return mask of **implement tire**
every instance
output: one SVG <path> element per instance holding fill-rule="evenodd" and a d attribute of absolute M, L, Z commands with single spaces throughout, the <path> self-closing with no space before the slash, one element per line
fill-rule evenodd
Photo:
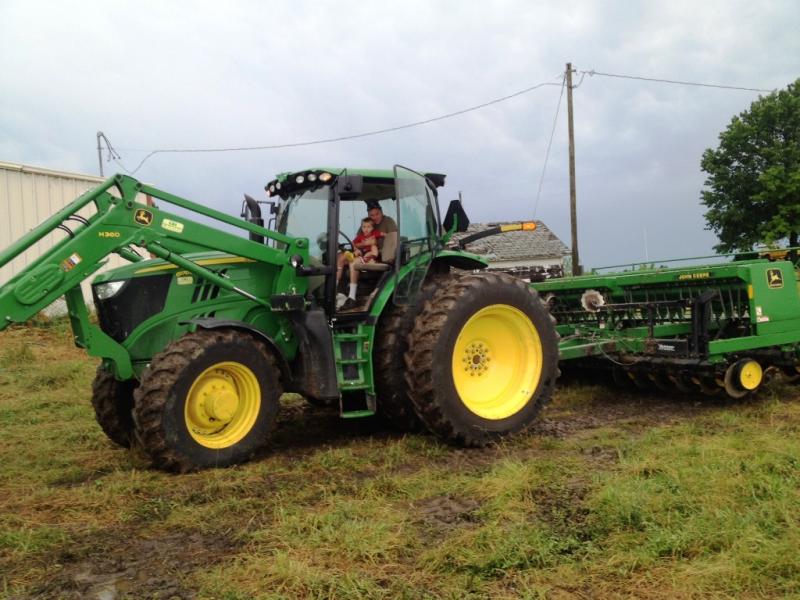
<path fill-rule="evenodd" d="M 102 364 L 97 369 L 95 378 L 92 385 L 92 396 L 91 400 L 97 421 L 108 438 L 117 445 L 129 449 L 132 445 L 134 424 L 132 413 L 134 402 L 134 391 L 138 384 L 137 380 L 118 381 L 110 371 Z"/>
<path fill-rule="evenodd" d="M 279 370 L 272 355 L 264 343 L 242 332 L 218 329 L 194 331 L 171 343 L 151 361 L 135 394 L 134 418 L 138 442 L 156 467 L 170 471 L 183 472 L 212 467 L 224 467 L 246 461 L 267 442 L 269 434 L 275 425 L 282 390 Z"/>
<path fill-rule="evenodd" d="M 389 305 L 385 310 L 379 322 L 375 346 L 375 380 L 378 414 L 391 426 L 399 431 L 414 432 L 425 430 L 425 426 L 416 413 L 409 394 L 409 388 L 405 376 L 406 371 L 404 357 L 409 347 L 408 337 L 414 326 L 416 318 L 424 308 L 424 304 L 432 298 L 437 289 L 447 281 L 447 275 L 437 273 L 429 276 L 414 304 L 403 306 Z"/>
<path fill-rule="evenodd" d="M 552 317 L 536 292 L 520 280 L 501 273 L 480 272 L 452 276 L 436 292 L 417 317 L 409 341 L 409 349 L 406 355 L 407 381 L 416 412 L 431 431 L 448 442 L 466 446 L 483 446 L 531 424 L 551 395 L 558 375 L 558 338 Z"/>

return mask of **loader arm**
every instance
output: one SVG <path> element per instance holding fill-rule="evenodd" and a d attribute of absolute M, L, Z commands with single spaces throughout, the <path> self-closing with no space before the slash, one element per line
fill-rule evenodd
<path fill-rule="evenodd" d="M 298 277 L 288 263 L 288 257 L 298 254 L 308 260 L 308 241 L 303 238 L 292 238 L 195 203 L 141 183 L 131 177 L 116 175 L 78 198 L 0 253 L 0 267 L 4 266 L 56 229 L 64 229 L 69 234 L 0 287 L 0 332 L 11 324 L 24 322 L 62 296 L 66 296 L 76 341 L 81 346 L 90 345 L 91 354 L 119 360 L 125 349 L 90 322 L 79 285 L 100 269 L 112 253 L 134 262 L 142 259 L 130 246 L 137 246 L 223 288 L 266 306 L 270 305 L 270 298 L 260 298 L 186 257 L 187 253 L 217 251 L 281 267 L 275 289 L 295 289 L 298 294 L 305 293 L 306 279 Z M 282 249 L 273 248 L 179 215 L 136 201 L 141 193 L 163 202 L 281 243 Z M 78 212 L 92 204 L 96 211 L 89 217 L 75 217 Z M 123 366 L 121 377 L 129 370 Z"/>

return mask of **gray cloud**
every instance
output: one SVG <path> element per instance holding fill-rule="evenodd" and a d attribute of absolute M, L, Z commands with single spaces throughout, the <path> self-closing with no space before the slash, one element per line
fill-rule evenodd
<path fill-rule="evenodd" d="M 95 130 L 105 130 L 130 169 L 152 148 L 263 145 L 345 135 L 435 116 L 501 96 L 557 75 L 568 59 L 581 69 L 771 88 L 784 86 L 798 76 L 800 9 L 794 0 L 767 2 L 492 2 L 305 3 L 85 2 L 78 4 L 6 0 L 0 7 L 0 90 L 0 159 L 96 174 Z M 594 266 L 644 258 L 645 229 L 651 258 L 707 254 L 715 240 L 704 228 L 698 196 L 704 179 L 698 161 L 733 115 L 746 109 L 758 94 L 589 77 L 575 92 L 581 254 L 585 263 Z M 234 213 L 243 192 L 257 193 L 275 172 L 316 165 L 390 166 L 395 163 L 449 173 L 445 200 L 462 190 L 473 221 L 530 218 L 559 91 L 552 86 L 448 121 L 371 138 L 288 150 L 241 153 L 156 156 L 138 174 L 155 185 Z M 565 105 L 563 106 L 537 216 L 569 243 Z"/>

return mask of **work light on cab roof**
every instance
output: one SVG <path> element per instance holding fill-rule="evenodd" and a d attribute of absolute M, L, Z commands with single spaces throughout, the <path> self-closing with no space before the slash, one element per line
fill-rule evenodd
<path fill-rule="evenodd" d="M 276 179 L 272 181 L 265 186 L 265 190 L 270 197 L 294 192 L 300 188 L 312 187 L 332 181 L 333 174 L 323 170 L 313 170 L 290 173 L 282 173 L 278 175 Z"/>

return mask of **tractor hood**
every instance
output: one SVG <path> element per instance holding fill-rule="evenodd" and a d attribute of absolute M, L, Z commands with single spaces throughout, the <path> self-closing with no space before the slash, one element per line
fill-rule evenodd
<path fill-rule="evenodd" d="M 171 273 L 179 270 L 177 266 L 167 261 L 160 259 L 151 259 L 128 264 L 104 272 L 96 276 L 92 281 L 92 285 L 113 281 L 118 281 L 156 274 Z M 256 262 L 250 259 L 225 253 L 215 252 L 205 252 L 183 255 L 188 259 L 201 266 L 207 267 L 212 266 L 220 266 Z"/>

